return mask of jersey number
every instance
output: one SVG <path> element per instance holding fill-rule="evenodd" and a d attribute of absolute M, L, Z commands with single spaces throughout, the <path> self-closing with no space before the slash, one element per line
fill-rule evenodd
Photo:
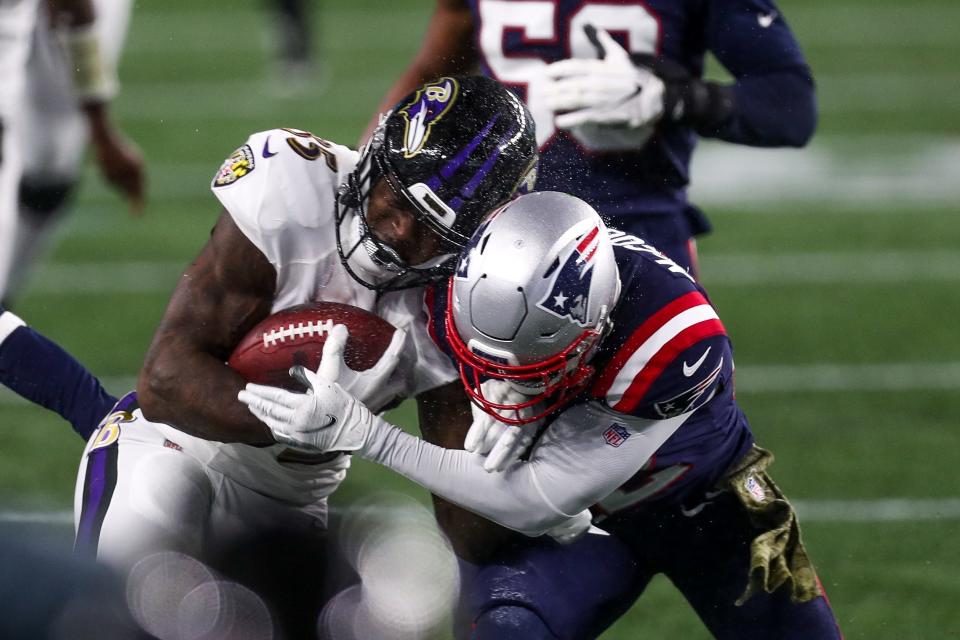
<path fill-rule="evenodd" d="M 287 142 L 293 151 L 302 157 L 308 160 L 313 161 L 323 156 L 329 169 L 335 172 L 337 171 L 337 159 L 331 149 L 331 143 L 314 135 L 310 132 L 296 129 L 284 128 L 283 130 L 294 135 L 291 137 L 287 137 Z"/>
<path fill-rule="evenodd" d="M 480 28 L 479 38 L 480 48 L 494 76 L 503 83 L 522 87 L 526 92 L 528 105 L 536 123 L 537 142 L 542 148 L 556 133 L 551 110 L 544 105 L 540 83 L 547 61 L 533 52 L 530 56 L 504 50 L 504 41 L 508 32 L 519 32 L 524 43 L 531 47 L 542 46 L 556 49 L 561 57 L 594 58 L 597 53 L 582 29 L 587 23 L 624 37 L 629 52 L 636 53 L 656 53 L 660 40 L 660 24 L 658 18 L 641 2 L 611 4 L 586 1 L 567 16 L 566 32 L 559 32 L 557 20 L 557 2 L 544 0 L 479 0 Z M 577 140 L 586 146 L 583 140 Z"/>

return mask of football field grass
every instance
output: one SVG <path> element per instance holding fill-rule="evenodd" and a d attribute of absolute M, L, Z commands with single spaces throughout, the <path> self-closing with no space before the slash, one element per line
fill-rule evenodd
<path fill-rule="evenodd" d="M 802 151 L 746 151 L 716 142 L 702 145 L 693 170 L 694 198 L 713 221 L 714 233 L 700 240 L 702 278 L 735 344 L 739 397 L 760 443 L 778 456 L 772 475 L 799 507 L 805 539 L 847 638 L 906 640 L 960 637 L 960 338 L 960 73 L 958 69 L 960 6 L 945 0 L 922 0 L 907 5 L 891 0 L 784 0 L 778 3 L 804 46 L 816 75 L 822 119 L 814 143 Z M 119 394 L 131 385 L 178 274 L 203 244 L 219 210 L 207 184 L 219 165 L 253 131 L 281 126 L 303 128 L 340 143 L 354 144 L 381 96 L 418 45 L 431 3 L 326 0 L 316 16 L 323 73 L 309 89 L 293 95 L 274 71 L 265 43 L 268 33 L 261 3 L 248 0 L 227 4 L 144 0 L 137 3 L 121 73 L 123 88 L 115 113 L 149 160 L 149 205 L 142 219 L 129 219 L 122 204 L 91 171 L 55 248 L 15 308 L 22 317 L 74 353 Z M 0 392 L 0 520 L 69 509 L 81 442 L 59 419 Z M 657 580 L 636 606 L 603 638 L 707 638 L 704 628 L 666 580 Z M 332 502 L 339 506 L 374 490 L 401 490 L 427 500 L 423 492 L 381 468 L 358 460 Z M 392 417 L 415 429 L 412 408 L 404 405 Z"/>

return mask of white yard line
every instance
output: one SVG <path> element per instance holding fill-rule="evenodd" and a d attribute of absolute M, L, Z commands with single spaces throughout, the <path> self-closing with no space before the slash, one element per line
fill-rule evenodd
<path fill-rule="evenodd" d="M 848 500 L 798 500 L 792 501 L 802 522 L 891 522 L 953 520 L 960 519 L 960 498 L 920 499 L 899 499 Z"/>
<path fill-rule="evenodd" d="M 737 393 L 745 394 L 756 393 L 843 392 L 850 391 L 885 392 L 960 389 L 960 362 L 938 363 L 902 363 L 853 365 L 845 364 L 765 365 L 736 366 Z"/>
<path fill-rule="evenodd" d="M 764 285 L 772 283 L 894 283 L 934 281 L 952 281 L 960 279 L 960 251 L 937 251 L 924 252 L 906 251 L 862 252 L 814 252 L 797 254 L 713 254 L 706 252 L 701 256 L 703 279 L 708 288 L 714 285 Z"/>
<path fill-rule="evenodd" d="M 892 522 L 947 521 L 960 519 L 960 498 L 921 498 L 915 499 L 896 498 L 890 499 L 838 500 L 792 500 L 802 522 L 851 522 L 874 523 Z M 71 511 L 26 511 L 9 510 L 0 512 L 0 524 L 72 526 L 73 516 Z"/>
<path fill-rule="evenodd" d="M 904 206 L 911 206 L 911 213 L 923 213 L 924 207 L 955 207 L 960 198 L 960 187 L 955 168 L 960 165 L 960 137 L 947 138 L 926 136 L 897 135 L 887 138 L 868 136 L 845 136 L 817 138 L 805 149 L 761 149 L 713 141 L 702 141 L 695 153 L 691 170 L 690 201 L 708 210 L 712 206 L 723 205 L 776 214 L 785 210 L 782 204 L 803 204 L 812 213 L 820 212 L 841 213 L 846 209 L 876 212 L 894 211 L 902 215 Z M 191 198 L 208 200 L 207 213 L 215 210 L 208 183 L 218 166 L 216 161 L 208 163 L 151 163 L 151 181 L 157 185 L 154 198 L 168 202 Z M 88 206 L 104 202 L 116 203 L 117 198 L 95 175 L 84 181 L 83 201 Z M 97 224 L 112 224 L 110 216 L 88 216 L 83 225 L 72 225 L 69 233 L 99 235 L 104 229 Z M 243 140 L 224 141 L 224 154 Z M 804 211 L 795 206 L 786 208 L 792 216 Z"/>
<path fill-rule="evenodd" d="M 833 211 L 836 205 L 857 205 L 887 209 L 909 205 L 954 205 L 960 198 L 960 181 L 956 181 L 955 168 L 960 162 L 960 139 L 947 139 L 914 145 L 906 142 L 899 150 L 888 150 L 883 142 L 877 139 L 871 147 L 870 139 L 833 141 L 829 139 L 817 140 L 804 150 L 763 149 L 705 141 L 692 159 L 690 201 L 705 206 L 713 204 L 737 205 L 764 204 L 776 211 L 782 203 L 808 203 L 817 211 Z"/>

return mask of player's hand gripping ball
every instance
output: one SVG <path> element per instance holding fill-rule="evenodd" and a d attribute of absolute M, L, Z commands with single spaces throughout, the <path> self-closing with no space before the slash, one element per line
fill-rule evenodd
<path fill-rule="evenodd" d="M 405 334 L 377 315 L 357 307 L 333 302 L 315 302 L 289 308 L 275 313 L 254 326 L 235 348 L 227 364 L 249 382 L 305 392 L 305 386 L 289 374 L 291 367 L 300 366 L 316 372 L 321 361 L 324 344 L 336 325 L 344 325 L 349 335 L 342 356 L 346 366 L 341 368 L 339 384 L 375 412 L 393 399 L 386 381 L 395 366 L 404 342 Z"/>

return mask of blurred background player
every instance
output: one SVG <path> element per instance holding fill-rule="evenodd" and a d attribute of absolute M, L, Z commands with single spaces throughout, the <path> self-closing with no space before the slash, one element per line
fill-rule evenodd
<path fill-rule="evenodd" d="M 414 85 L 432 77 L 476 67 L 514 89 L 526 101 L 536 121 L 541 160 L 539 188 L 573 193 L 593 205 L 610 225 L 644 238 L 686 268 L 696 267 L 694 237 L 711 228 L 702 213 L 687 200 L 690 158 L 699 136 L 756 146 L 803 146 L 811 138 L 817 120 L 813 80 L 799 46 L 778 8 L 769 0 L 723 0 L 706 3 L 679 3 L 671 0 L 619 3 L 582 1 L 438 0 L 418 54 L 382 102 L 388 105 Z M 734 78 L 732 85 L 703 80 L 706 53 L 711 52 Z"/>
<path fill-rule="evenodd" d="M 5 289 L 13 251 L 17 209 L 17 190 L 21 169 L 20 151 L 18 147 L 16 134 L 20 119 L 19 106 L 24 87 L 26 62 L 30 35 L 36 18 L 37 0 L 19 0 L 0 4 L 0 300 Z"/>
<path fill-rule="evenodd" d="M 20 288 L 25 286 L 29 270 L 46 248 L 57 223 L 69 206 L 80 176 L 88 140 L 93 143 L 93 151 L 103 177 L 128 200 L 131 213 L 138 214 L 142 210 L 144 194 L 144 168 L 140 151 L 111 122 L 106 106 L 117 94 L 116 71 L 132 8 L 132 0 L 104 0 L 86 1 L 44 0 L 39 6 L 35 27 L 32 31 L 23 94 L 17 105 L 20 118 L 16 138 L 22 162 L 22 173 L 17 191 L 19 205 L 12 257 L 0 251 L 0 259 L 8 259 L 10 271 L 6 291 L 0 284 L 0 295 L 9 305 Z"/>
<path fill-rule="evenodd" d="M 312 22 L 315 11 L 310 0 L 261 0 L 266 4 L 270 19 L 271 35 L 271 46 L 276 63 L 274 71 L 275 86 L 283 92 L 295 95 L 316 88 L 316 84 L 324 84 L 326 80 L 322 76 L 316 57 L 315 29 Z"/>
<path fill-rule="evenodd" d="M 444 313 L 434 315 L 433 332 L 457 362 L 468 394 L 503 427 L 534 430 L 536 439 L 525 460 L 518 454 L 487 471 L 482 456 L 433 446 L 372 415 L 337 384 L 336 361 L 325 354 L 317 373 L 305 372 L 314 393 L 305 395 L 251 383 L 239 396 L 281 441 L 311 451 L 348 451 L 391 468 L 453 502 L 527 536 L 476 566 L 463 565 L 463 614 L 455 633 L 462 638 L 594 638 L 632 605 L 656 574 L 663 572 L 682 593 L 714 637 L 732 640 L 840 638 L 838 626 L 804 547 L 794 511 L 766 471 L 774 456 L 756 445 L 746 418 L 734 398 L 732 346 L 724 327 L 702 289 L 686 271 L 639 238 L 607 227 L 587 203 L 562 193 L 540 192 L 518 197 L 494 214 L 474 235 L 451 278 Z M 572 521 L 566 546 L 542 535 Z M 491 381 L 509 392 L 495 399 L 488 395 Z M 599 528 L 591 527 L 588 509 L 598 516 Z"/>

